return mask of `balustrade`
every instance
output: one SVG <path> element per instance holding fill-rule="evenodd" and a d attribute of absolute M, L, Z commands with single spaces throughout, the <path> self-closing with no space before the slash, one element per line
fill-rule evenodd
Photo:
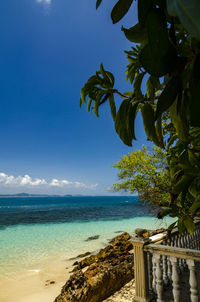
<path fill-rule="evenodd" d="M 191 302 L 200 302 L 200 292 L 198 293 L 198 285 L 196 273 L 196 264 L 200 259 L 200 223 L 197 223 L 194 235 L 191 235 L 186 232 L 183 234 L 179 234 L 177 230 L 173 230 L 171 234 L 167 236 L 166 232 L 160 237 L 153 236 L 144 241 L 137 238 L 136 243 L 134 238 L 133 241 L 135 252 L 135 272 L 136 294 L 134 301 L 148 302 L 154 296 L 157 302 L 167 302 L 165 292 L 171 290 L 174 302 L 180 302 L 181 296 L 180 283 L 181 279 L 184 274 L 189 274 L 189 284 L 190 290 L 187 294 Z M 142 279 L 143 285 L 141 285 L 141 271 L 143 276 Z M 140 259 L 138 265 L 137 263 L 138 259 Z M 143 288 L 142 295 L 141 292 L 142 287 Z"/>

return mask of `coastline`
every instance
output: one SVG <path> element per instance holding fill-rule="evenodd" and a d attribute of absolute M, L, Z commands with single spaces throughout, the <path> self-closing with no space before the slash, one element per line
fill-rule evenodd
<path fill-rule="evenodd" d="M 65 233 L 65 240 L 62 236 L 62 246 L 64 250 L 58 250 L 56 254 L 50 254 L 37 263 L 24 267 L 22 264 L 22 269 L 12 273 L 8 273 L 0 276 L 0 301 L 3 302 L 53 302 L 56 297 L 60 294 L 62 287 L 70 276 L 70 272 L 72 269 L 72 265 L 75 261 L 72 257 L 76 258 L 79 254 L 87 252 L 96 252 L 107 245 L 109 240 L 116 236 L 121 232 L 127 230 L 132 236 L 134 233 L 134 229 L 138 226 L 142 225 L 152 227 L 154 221 L 154 226 L 157 227 L 154 219 L 150 218 L 146 219 L 137 217 L 133 219 L 121 221 L 105 222 L 88 223 L 79 224 L 73 225 L 73 229 L 75 232 L 75 226 L 78 226 L 77 232 L 83 232 L 83 227 L 87 228 L 87 232 L 81 233 L 81 237 L 77 237 L 76 242 L 77 248 L 72 251 L 70 248 L 71 241 L 67 237 L 67 233 Z M 86 241 L 87 237 L 91 236 L 99 234 L 100 238 L 96 240 Z M 23 263 L 26 259 L 27 255 L 30 255 L 30 251 L 25 254 L 25 259 L 21 259 Z M 56 242 L 52 240 L 52 244 L 57 248 Z M 60 227 L 64 228 L 64 225 L 58 225 L 57 232 Z M 44 233 L 45 235 L 48 229 L 46 225 Z M 47 280 L 54 281 L 55 283 L 50 284 Z M 45 244 L 45 242 L 40 241 L 40 245 Z M 51 228 L 57 227 L 56 225 L 52 225 Z M 88 226 L 90 226 L 90 233 L 88 230 Z M 50 253 L 49 246 L 48 247 L 49 254 Z M 114 228 L 111 230 L 111 226 Z M 66 246 L 68 246 L 68 251 L 66 247 Z M 40 226 L 40 231 L 42 230 Z"/>
<path fill-rule="evenodd" d="M 133 236 L 135 229 L 141 227 L 149 229 L 156 229 L 166 225 L 172 221 L 160 221 L 146 213 L 144 207 L 141 207 L 136 199 L 120 197 L 116 198 L 101 198 L 64 199 L 54 200 L 54 198 L 50 204 L 48 199 L 11 199 L 2 202 L 1 209 L 0 248 L 0 301 L 3 302 L 53 302 L 60 293 L 62 287 L 66 282 L 70 275 L 75 258 L 79 255 L 88 252 L 96 253 L 107 245 L 110 240 L 121 233 L 126 232 Z M 26 216 L 28 224 L 21 223 Z M 116 214 L 117 219 L 113 219 L 113 213 L 114 209 Z M 78 217 L 84 217 L 85 220 L 77 220 Z M 99 218 L 99 212 L 102 216 L 102 219 Z M 90 238 L 95 238 L 95 240 L 87 240 Z M 70 221 L 65 222 L 68 217 Z"/>
<path fill-rule="evenodd" d="M 68 269 L 63 270 L 63 267 L 51 273 L 54 273 L 52 280 L 55 280 L 55 283 L 48 286 L 45 286 L 46 277 L 49 276 L 48 268 L 46 274 L 36 273 L 28 276 L 30 277 L 27 280 L 27 276 L 18 276 L 18 278 L 8 282 L 1 283 L 0 290 L 0 302 L 9 302 L 13 301 L 18 302 L 53 302 L 58 295 L 60 294 L 62 286 L 66 283 L 66 281 L 70 276 L 70 272 L 72 268 L 73 261 L 68 261 Z M 104 301 L 107 302 L 131 302 L 135 294 L 135 283 L 133 279 L 119 290 L 112 295 Z"/>

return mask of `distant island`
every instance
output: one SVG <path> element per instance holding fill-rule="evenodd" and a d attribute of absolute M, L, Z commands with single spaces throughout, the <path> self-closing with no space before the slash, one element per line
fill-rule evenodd
<path fill-rule="evenodd" d="M 69 194 L 63 195 L 56 195 L 40 194 L 36 194 L 22 193 L 18 193 L 16 194 L 0 194 L 0 197 L 71 197 L 73 196 Z"/>

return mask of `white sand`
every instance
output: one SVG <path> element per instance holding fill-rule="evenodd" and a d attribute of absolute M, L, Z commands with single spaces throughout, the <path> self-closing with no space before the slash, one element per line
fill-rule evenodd
<path fill-rule="evenodd" d="M 72 266 L 73 261 L 56 261 L 51 259 L 48 263 L 43 264 L 39 269 L 37 268 L 21 272 L 3 277 L 0 278 L 0 301 L 3 302 L 53 302 L 56 297 L 60 292 L 62 287 L 66 281 L 69 277 Z M 53 280 L 55 283 L 50 284 Z"/>
<path fill-rule="evenodd" d="M 4 277 L 0 277 L 0 302 L 53 302 L 58 295 L 60 294 L 62 286 L 64 285 L 70 276 L 70 272 L 72 269 L 72 265 L 75 260 L 48 259 L 47 263 L 42 263 L 35 268 L 10 275 Z M 105 302 L 132 302 L 135 292 L 134 280 L 132 280 L 112 296 L 105 300 Z M 55 283 L 50 284 L 53 280 Z"/>

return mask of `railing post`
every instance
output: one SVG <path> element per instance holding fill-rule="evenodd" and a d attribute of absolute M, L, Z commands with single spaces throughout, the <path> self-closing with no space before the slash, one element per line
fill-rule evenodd
<path fill-rule="evenodd" d="M 134 262 L 135 282 L 135 291 L 136 295 L 134 299 L 132 300 L 135 302 L 146 302 L 150 301 L 149 287 L 148 280 L 148 271 L 147 254 L 148 253 L 143 250 L 144 245 L 151 241 L 148 240 L 150 239 L 145 239 L 133 238 L 132 243 L 133 241 L 134 249 Z"/>
<path fill-rule="evenodd" d="M 194 260 L 188 259 L 187 262 L 190 273 L 189 281 L 190 285 L 191 299 L 192 302 L 198 302 L 198 294 L 197 281 L 195 273 L 195 264 Z"/>
<path fill-rule="evenodd" d="M 175 257 L 170 257 L 170 258 L 172 265 L 172 282 L 173 288 L 172 293 L 173 291 L 174 302 L 179 302 L 180 298 L 180 290 L 179 283 L 178 266 L 178 259 Z"/>

